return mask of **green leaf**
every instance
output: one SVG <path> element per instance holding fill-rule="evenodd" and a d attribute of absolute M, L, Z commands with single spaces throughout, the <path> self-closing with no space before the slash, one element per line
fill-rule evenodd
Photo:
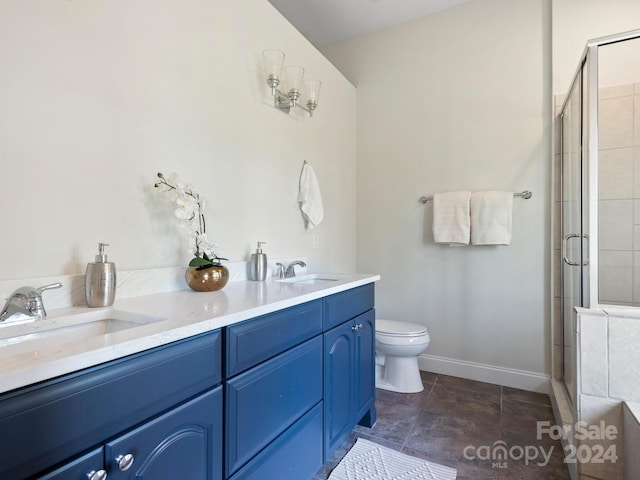
<path fill-rule="evenodd" d="M 190 261 L 189 266 L 192 267 L 197 267 L 208 266 L 212 265 L 212 262 L 203 258 L 195 257 Z"/>

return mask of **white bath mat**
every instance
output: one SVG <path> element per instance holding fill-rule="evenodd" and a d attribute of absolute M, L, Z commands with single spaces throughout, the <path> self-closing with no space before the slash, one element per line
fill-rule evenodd
<path fill-rule="evenodd" d="M 345 456 L 331 474 L 328 480 L 455 480 L 457 473 L 456 469 L 413 457 L 390 449 L 358 437 L 355 444 Z"/>

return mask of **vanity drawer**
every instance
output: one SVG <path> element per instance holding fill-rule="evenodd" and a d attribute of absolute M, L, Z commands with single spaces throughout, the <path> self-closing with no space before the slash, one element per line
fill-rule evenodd
<path fill-rule="evenodd" d="M 262 480 L 266 479 L 293 480 L 309 479 L 321 468 L 323 461 L 323 429 L 322 424 L 323 414 L 322 403 L 319 403 L 233 476 L 230 480 Z"/>
<path fill-rule="evenodd" d="M 226 475 L 232 474 L 294 423 L 322 399 L 322 350 L 322 335 L 318 336 L 228 381 L 225 388 L 226 448 Z"/>
<path fill-rule="evenodd" d="M 220 382 L 222 357 L 220 331 L 211 333 L 147 351 L 8 393 L 0 395 L 0 450 L 2 458 L 0 465 L 0 479 L 25 478 L 102 442 L 106 439 L 154 416 Z"/>
<path fill-rule="evenodd" d="M 288 349 L 305 341 L 322 332 L 322 300 L 317 300 L 292 307 L 231 326 L 226 329 L 226 377 L 228 378 L 241 372 Z"/>
<path fill-rule="evenodd" d="M 374 307 L 374 284 L 370 283 L 356 288 L 332 295 L 324 299 L 325 320 L 324 329 L 326 331 L 344 322 L 361 314 Z"/>

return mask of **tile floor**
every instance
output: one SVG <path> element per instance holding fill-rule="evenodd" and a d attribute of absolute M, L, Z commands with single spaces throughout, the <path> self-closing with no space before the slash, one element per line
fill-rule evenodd
<path fill-rule="evenodd" d="M 570 480 L 569 473 L 563 461 L 564 455 L 561 444 L 545 435 L 537 440 L 537 421 L 546 421 L 555 424 L 549 396 L 496 385 L 426 372 L 422 372 L 424 391 L 416 394 L 401 394 L 378 389 L 376 393 L 377 423 L 373 428 L 358 427 L 346 442 L 315 476 L 313 480 L 326 480 L 334 468 L 359 436 L 414 456 L 456 468 L 458 472 L 457 480 Z M 514 455 L 510 455 L 498 466 L 494 460 L 482 460 L 483 452 L 494 453 L 494 442 L 503 442 Z M 528 448 L 532 457 L 535 450 L 538 456 L 535 460 L 515 459 L 522 450 L 513 447 Z M 550 459 L 544 463 L 542 452 Z M 475 454 L 476 459 L 467 459 Z"/>

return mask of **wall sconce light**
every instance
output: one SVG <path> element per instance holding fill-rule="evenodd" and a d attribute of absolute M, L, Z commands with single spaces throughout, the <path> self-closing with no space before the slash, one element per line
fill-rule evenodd
<path fill-rule="evenodd" d="M 274 106 L 287 114 L 295 107 L 299 107 L 310 114 L 311 118 L 317 106 L 321 85 L 321 81 L 317 80 L 304 80 L 304 69 L 299 66 L 287 66 L 283 68 L 285 55 L 282 51 L 274 49 L 267 49 L 262 52 L 265 72 L 268 75 L 266 81 L 270 88 L 274 99 Z"/>

